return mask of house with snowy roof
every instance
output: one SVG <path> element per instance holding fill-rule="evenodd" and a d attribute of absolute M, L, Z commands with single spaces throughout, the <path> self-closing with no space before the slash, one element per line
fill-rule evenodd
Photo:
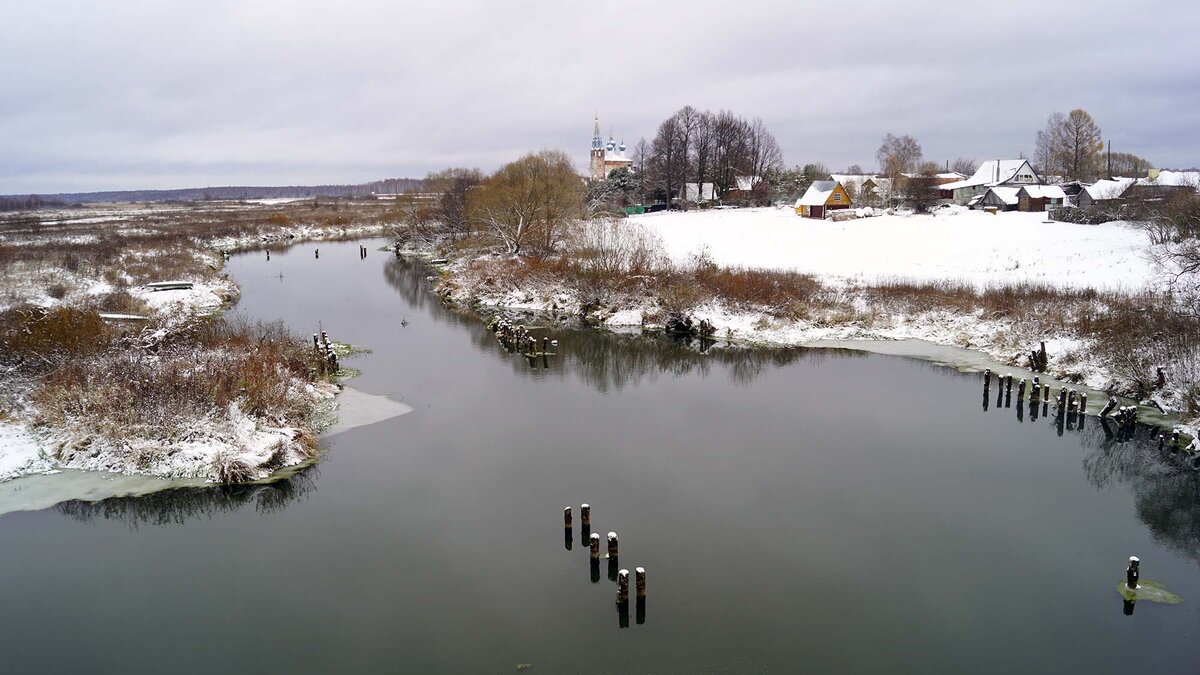
<path fill-rule="evenodd" d="M 987 190 L 994 187 L 1011 187 L 1018 188 L 1023 185 L 1033 185 L 1042 184 L 1042 180 L 1026 159 L 1014 159 L 1012 160 L 988 160 L 982 163 L 971 177 L 964 179 L 945 183 L 937 186 L 945 198 L 950 198 L 958 205 L 971 205 L 973 201 L 978 204 Z"/>
<path fill-rule="evenodd" d="M 998 186 L 989 188 L 979 200 L 978 205 L 995 207 L 1000 210 L 1029 212 L 1034 211 L 1044 211 L 1052 207 L 1062 206 L 1067 198 L 1061 187 L 1046 185 L 1023 185 L 1018 187 L 1010 186 Z"/>
<path fill-rule="evenodd" d="M 715 184 L 711 182 L 706 182 L 701 185 L 695 182 L 685 183 L 681 196 L 686 201 L 696 203 L 709 202 L 715 200 Z"/>
<path fill-rule="evenodd" d="M 882 196 L 888 186 L 890 188 L 890 180 L 874 174 L 831 174 L 829 179 L 842 185 L 853 198 L 860 198 L 866 194 L 876 194 Z"/>
<path fill-rule="evenodd" d="M 761 176 L 735 176 L 733 184 L 729 186 L 722 198 L 728 200 L 743 200 L 750 199 L 754 190 L 762 181 Z"/>
<path fill-rule="evenodd" d="M 1200 192 L 1200 171 L 1189 171 L 1151 170 L 1148 177 L 1139 179 L 1133 184 L 1129 186 L 1121 196 L 1126 201 L 1146 203 L 1159 203 L 1168 201 L 1179 195 Z"/>
<path fill-rule="evenodd" d="M 813 218 L 824 218 L 829 211 L 849 208 L 852 200 L 843 185 L 839 181 L 830 180 L 828 181 L 816 181 L 812 183 L 801 198 L 797 200 L 794 206 L 797 215 Z"/>
<path fill-rule="evenodd" d="M 1077 197 L 1077 203 L 1079 207 L 1084 207 L 1109 204 L 1119 201 L 1130 186 L 1138 181 L 1133 178 L 1102 179 L 1090 185 L 1083 186 Z"/>

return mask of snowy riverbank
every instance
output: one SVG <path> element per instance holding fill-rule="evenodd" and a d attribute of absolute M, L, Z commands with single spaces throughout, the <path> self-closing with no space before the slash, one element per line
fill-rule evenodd
<path fill-rule="evenodd" d="M 1134 226 L 1117 222 L 1094 226 L 1046 222 L 1045 213 L 988 213 L 951 209 L 937 216 L 889 215 L 837 222 L 799 218 L 789 208 L 650 214 L 623 219 L 621 226 L 648 232 L 672 263 L 683 269 L 697 260 L 720 268 L 773 270 L 811 274 L 833 301 L 797 312 L 710 296 L 687 308 L 691 319 L 712 325 L 714 339 L 775 346 L 824 346 L 852 341 L 914 340 L 981 353 L 988 363 L 1013 369 L 1027 365 L 1029 351 L 1044 340 L 1050 357 L 1050 377 L 1097 391 L 1121 390 L 1125 385 L 1097 355 L 1095 339 L 1074 329 L 1080 312 L 1105 313 L 1104 299 L 1089 295 L 1095 288 L 1111 299 L 1132 296 L 1155 284 L 1158 275 L 1147 257 L 1148 238 Z M 505 274 L 494 257 L 451 260 L 439 287 L 445 297 L 481 307 L 586 316 L 592 323 L 611 329 L 662 328 L 669 290 L 644 283 L 631 292 L 605 293 L 603 299 L 539 268 L 536 272 Z M 1042 316 L 1016 299 L 1017 311 L 991 312 L 980 298 L 990 290 L 1019 286 L 1045 290 L 1056 316 Z M 960 284 L 980 295 L 954 306 L 912 300 L 887 285 L 911 283 Z M 1181 392 L 1168 385 L 1152 398 L 1166 410 L 1180 409 Z M 1098 411 L 1106 399 L 1094 395 L 1091 405 Z"/>

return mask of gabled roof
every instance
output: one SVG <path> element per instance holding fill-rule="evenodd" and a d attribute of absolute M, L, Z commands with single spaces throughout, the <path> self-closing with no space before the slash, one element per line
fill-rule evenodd
<path fill-rule="evenodd" d="M 1101 180 L 1091 185 L 1084 186 L 1082 191 L 1087 193 L 1091 199 L 1101 201 L 1119 198 L 1129 186 L 1137 181 L 1131 178 L 1123 178 L 1114 180 Z"/>
<path fill-rule="evenodd" d="M 1024 191 L 1031 199 L 1058 199 L 1062 200 L 1066 198 L 1065 193 L 1060 186 L 1054 185 L 1025 185 L 1019 188 L 1019 191 Z M 996 190 L 1001 188 L 992 188 Z"/>
<path fill-rule="evenodd" d="M 1200 188 L 1200 171 L 1178 171 L 1165 170 L 1158 172 L 1157 178 L 1151 179 L 1140 179 L 1137 183 L 1145 185 L 1174 186 L 1184 186 L 1196 188 Z"/>
<path fill-rule="evenodd" d="M 837 181 L 830 180 L 828 181 L 816 181 L 812 183 L 804 194 L 795 204 L 796 207 L 803 206 L 824 206 L 839 184 Z"/>
<path fill-rule="evenodd" d="M 983 200 L 986 201 L 989 194 L 997 198 L 1003 203 L 1010 206 L 1019 204 L 1018 193 L 1021 188 L 997 186 L 998 187 L 992 187 L 983 195 Z"/>
<path fill-rule="evenodd" d="M 762 180 L 760 176 L 736 176 L 734 189 L 746 192 L 752 191 L 755 186 Z"/>
<path fill-rule="evenodd" d="M 684 190 L 684 196 L 685 200 L 694 202 L 703 201 L 710 201 L 714 199 L 715 189 L 714 183 L 708 182 L 703 183 L 702 191 L 696 182 L 685 183 Z"/>
<path fill-rule="evenodd" d="M 988 160 L 982 163 L 976 171 L 970 178 L 940 185 L 938 189 L 951 190 L 971 187 L 1000 185 L 1013 178 L 1024 166 L 1028 165 L 1028 161 L 1024 159 L 1010 159 L 1008 160 Z M 1036 172 L 1029 166 L 1030 173 L 1037 177 Z"/>

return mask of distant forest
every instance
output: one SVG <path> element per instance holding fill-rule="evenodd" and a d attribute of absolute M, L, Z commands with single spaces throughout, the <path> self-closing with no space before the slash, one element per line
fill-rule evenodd
<path fill-rule="evenodd" d="M 423 181 L 419 179 L 394 178 L 353 185 L 282 186 L 273 187 L 243 186 L 210 187 L 163 190 L 140 190 L 0 196 L 0 211 L 8 211 L 60 207 L 84 203 L 197 201 L 321 197 L 362 197 L 377 193 L 390 194 L 422 190 Z"/>

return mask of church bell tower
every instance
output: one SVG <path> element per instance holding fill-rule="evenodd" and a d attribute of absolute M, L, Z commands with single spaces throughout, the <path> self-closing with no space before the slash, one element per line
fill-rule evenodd
<path fill-rule="evenodd" d="M 606 177 L 604 171 L 605 148 L 604 143 L 601 137 L 597 113 L 594 120 L 594 132 L 591 146 L 590 157 L 590 177 L 594 180 L 602 180 Z"/>

